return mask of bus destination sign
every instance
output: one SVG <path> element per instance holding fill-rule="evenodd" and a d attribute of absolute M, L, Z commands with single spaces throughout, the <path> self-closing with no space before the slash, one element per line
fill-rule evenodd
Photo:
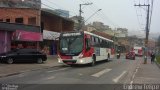
<path fill-rule="evenodd" d="M 72 36 L 80 36 L 82 34 L 80 33 L 65 33 L 61 36 L 67 37 Z"/>

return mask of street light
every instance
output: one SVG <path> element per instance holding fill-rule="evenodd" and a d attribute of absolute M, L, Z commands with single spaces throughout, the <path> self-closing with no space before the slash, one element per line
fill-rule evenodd
<path fill-rule="evenodd" d="M 103 9 L 99 9 L 95 12 L 87 19 L 84 21 L 86 22 L 98 12 L 102 10 Z"/>

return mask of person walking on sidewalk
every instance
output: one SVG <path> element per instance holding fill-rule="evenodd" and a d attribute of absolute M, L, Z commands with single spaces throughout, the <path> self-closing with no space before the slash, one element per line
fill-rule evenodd
<path fill-rule="evenodd" d="M 155 55 L 153 51 L 151 54 L 151 63 L 154 63 L 155 57 Z"/>

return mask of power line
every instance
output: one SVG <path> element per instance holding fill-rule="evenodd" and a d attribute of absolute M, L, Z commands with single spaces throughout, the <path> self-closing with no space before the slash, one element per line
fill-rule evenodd
<path fill-rule="evenodd" d="M 45 0 L 46 1 L 52 4 L 53 4 L 59 8 L 63 8 L 64 9 L 63 7 L 57 4 L 52 2 L 53 1 Z M 76 13 L 71 11 L 69 11 L 75 14 L 76 16 Z"/>
<path fill-rule="evenodd" d="M 100 13 L 102 14 L 100 15 L 101 14 L 97 14 L 98 16 L 104 20 L 105 20 L 105 19 L 109 21 L 111 25 L 115 27 L 120 27 L 118 25 L 113 22 L 113 21 L 109 19 L 107 15 L 103 12 L 103 9 Z M 93 4 L 94 5 L 89 8 L 93 11 L 96 11 L 92 9 L 94 8 L 98 9 L 97 10 L 101 8 L 98 8 L 96 4 L 93 3 Z M 90 0 L 88 1 L 89 0 L 85 0 L 88 2 L 92 2 Z M 81 1 L 82 1 L 83 0 L 81 0 Z M 103 16 L 102 17 L 102 15 L 103 15 Z"/>
<path fill-rule="evenodd" d="M 40 3 L 43 5 L 51 9 L 56 10 L 56 9 L 50 6 L 43 3 Z M 61 11 L 57 11 L 64 14 L 68 14 L 66 13 Z M 73 16 L 71 15 L 70 15 L 71 17 Z"/>
<path fill-rule="evenodd" d="M 142 16 L 142 13 L 140 9 L 140 13 L 141 13 L 139 16 L 138 11 L 136 7 L 135 7 L 137 18 L 139 25 L 140 30 L 142 28 L 144 27 L 142 25 L 144 24 L 142 23 L 143 22 L 143 21 Z M 137 3 L 135 2 L 137 1 L 133 0 L 134 2 L 135 5 Z M 141 15 L 141 19 L 139 18 Z M 142 22 L 140 22 L 141 20 Z M 139 0 L 139 2 L 140 2 L 140 1 Z"/>

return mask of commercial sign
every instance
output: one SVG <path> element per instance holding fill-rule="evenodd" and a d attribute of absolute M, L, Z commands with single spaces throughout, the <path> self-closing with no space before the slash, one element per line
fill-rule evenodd
<path fill-rule="evenodd" d="M 64 33 L 62 36 L 66 37 L 71 36 L 80 36 L 82 34 L 80 33 Z"/>
<path fill-rule="evenodd" d="M 42 38 L 42 34 L 37 32 L 29 32 L 21 30 L 16 30 L 12 35 L 12 40 L 19 41 L 42 41 L 43 39 Z"/>

